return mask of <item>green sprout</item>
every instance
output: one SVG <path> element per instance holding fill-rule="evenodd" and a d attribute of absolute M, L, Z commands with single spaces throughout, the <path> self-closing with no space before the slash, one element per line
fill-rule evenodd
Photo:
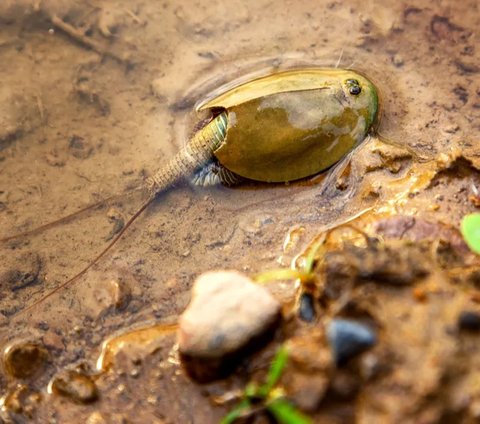
<path fill-rule="evenodd" d="M 315 276 L 313 272 L 315 261 L 324 246 L 326 238 L 322 237 L 313 244 L 303 264 L 300 269 L 292 268 L 291 269 L 285 268 L 266 271 L 254 276 L 254 280 L 259 283 L 265 283 L 277 280 L 282 280 L 291 279 L 298 280 L 302 283 L 307 283 L 315 280 Z"/>
<path fill-rule="evenodd" d="M 277 280 L 293 279 L 298 281 L 303 284 L 314 282 L 317 280 L 314 272 L 314 267 L 317 262 L 321 264 L 325 257 L 327 250 L 327 242 L 329 238 L 336 231 L 340 229 L 349 228 L 362 236 L 367 244 L 372 243 L 372 238 L 368 236 L 365 232 L 348 223 L 344 223 L 321 234 L 309 249 L 308 254 L 299 269 L 294 261 L 292 268 L 288 269 L 283 268 L 266 271 L 256 275 L 252 278 L 258 283 L 266 283 Z"/>
<path fill-rule="evenodd" d="M 285 346 L 281 346 L 275 355 L 270 366 L 265 382 L 260 386 L 254 382 L 249 383 L 246 387 L 243 393 L 242 400 L 221 420 L 220 424 L 233 424 L 238 418 L 246 416 L 257 410 L 259 404 L 271 413 L 280 424 L 311 424 L 312 421 L 295 408 L 289 401 L 285 399 L 283 390 L 277 384 L 282 374 L 288 359 L 288 351 Z"/>
<path fill-rule="evenodd" d="M 469 214 L 464 217 L 461 223 L 461 232 L 465 241 L 471 250 L 477 254 L 480 254 L 480 213 L 472 213 L 474 214 Z"/>

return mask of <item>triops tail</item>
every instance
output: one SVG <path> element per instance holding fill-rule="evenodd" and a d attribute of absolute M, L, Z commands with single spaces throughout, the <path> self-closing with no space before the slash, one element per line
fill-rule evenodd
<path fill-rule="evenodd" d="M 190 175 L 198 168 L 207 163 L 212 157 L 214 152 L 219 146 L 225 138 L 227 126 L 227 113 L 223 112 L 194 134 L 186 146 L 165 166 L 161 168 L 151 177 L 146 182 L 147 188 L 154 196 L 168 188 L 182 177 Z"/>
<path fill-rule="evenodd" d="M 163 167 L 156 172 L 153 176 L 146 180 L 144 189 L 148 190 L 149 195 L 147 199 L 144 203 L 127 222 L 120 232 L 114 237 L 104 250 L 97 255 L 87 266 L 70 279 L 62 283 L 54 289 L 18 313 L 16 316 L 22 315 L 28 312 L 58 292 L 74 283 L 100 260 L 116 243 L 120 239 L 130 226 L 157 196 L 167 190 L 176 182 L 182 178 L 189 175 L 196 169 L 207 163 L 212 157 L 213 153 L 225 138 L 227 123 L 227 117 L 225 112 L 223 112 L 194 134 L 185 147 L 181 150 Z"/>

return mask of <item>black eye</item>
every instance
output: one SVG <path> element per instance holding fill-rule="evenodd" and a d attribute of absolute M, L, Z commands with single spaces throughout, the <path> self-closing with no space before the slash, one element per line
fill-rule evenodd
<path fill-rule="evenodd" d="M 357 79 L 347 79 L 345 82 L 345 84 L 348 89 L 350 94 L 353 95 L 357 95 L 361 93 L 361 89 L 360 84 Z"/>
<path fill-rule="evenodd" d="M 349 89 L 350 94 L 355 95 L 361 94 L 360 93 L 361 91 L 361 87 L 357 85 L 353 85 L 355 86 L 351 86 Z"/>

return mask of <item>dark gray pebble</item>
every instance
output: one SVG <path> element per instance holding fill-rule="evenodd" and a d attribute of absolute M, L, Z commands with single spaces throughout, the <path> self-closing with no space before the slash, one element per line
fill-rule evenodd
<path fill-rule="evenodd" d="M 310 293 L 304 293 L 300 296 L 299 305 L 299 311 L 298 311 L 300 319 L 306 322 L 313 322 L 316 316 L 314 304 L 314 299 Z"/>
<path fill-rule="evenodd" d="M 476 312 L 472 311 L 462 311 L 458 319 L 458 326 L 460 330 L 479 332 L 480 330 L 480 314 Z"/>
<path fill-rule="evenodd" d="M 377 341 L 376 333 L 368 326 L 355 321 L 343 319 L 335 319 L 330 322 L 327 331 L 327 335 L 333 354 L 334 359 L 338 367 L 344 365 L 347 361 L 372 347 Z"/>

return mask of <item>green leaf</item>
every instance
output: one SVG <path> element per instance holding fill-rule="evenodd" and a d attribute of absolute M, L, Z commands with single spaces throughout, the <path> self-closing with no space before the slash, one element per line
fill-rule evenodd
<path fill-rule="evenodd" d="M 230 411 L 226 416 L 224 416 L 220 422 L 220 424 L 231 424 L 233 423 L 239 418 L 248 410 L 250 409 L 250 402 L 246 399 L 245 399 L 235 406 L 235 408 Z"/>
<path fill-rule="evenodd" d="M 272 402 L 267 405 L 267 408 L 273 415 L 280 424 L 312 424 L 312 420 L 308 417 L 303 414 L 294 407 L 291 403 L 284 399 L 279 398 L 272 401 Z"/>
<path fill-rule="evenodd" d="M 461 223 L 461 232 L 467 244 L 474 253 L 480 254 L 480 213 L 465 215 Z"/>
<path fill-rule="evenodd" d="M 266 397 L 281 377 L 283 371 L 286 364 L 288 360 L 288 350 L 285 346 L 281 346 L 277 351 L 273 359 L 268 372 L 266 381 L 264 385 L 262 385 L 258 391 L 261 397 Z"/>
<path fill-rule="evenodd" d="M 255 276 L 254 280 L 259 283 L 264 283 L 273 281 L 277 280 L 300 279 L 301 281 L 305 281 L 309 280 L 311 276 L 303 272 L 291 269 L 286 268 L 284 269 L 278 269 L 274 270 L 266 271 Z"/>

